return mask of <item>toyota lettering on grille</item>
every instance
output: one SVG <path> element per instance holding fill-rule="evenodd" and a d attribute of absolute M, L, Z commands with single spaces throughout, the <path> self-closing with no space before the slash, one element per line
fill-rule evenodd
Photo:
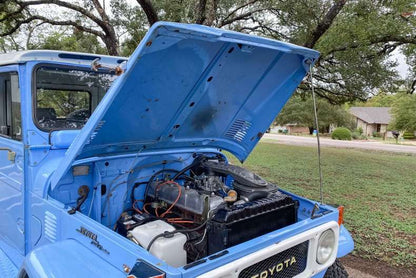
<path fill-rule="evenodd" d="M 265 278 L 272 277 L 274 274 L 279 272 L 286 268 L 287 268 L 293 265 L 297 262 L 295 257 L 293 255 L 292 257 L 285 260 L 276 264 L 269 268 L 250 277 L 253 278 Z"/>

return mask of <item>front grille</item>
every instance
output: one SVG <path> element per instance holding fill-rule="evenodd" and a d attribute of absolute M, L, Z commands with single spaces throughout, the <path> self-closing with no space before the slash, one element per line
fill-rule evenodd
<path fill-rule="evenodd" d="M 306 241 L 288 249 L 282 252 L 272 256 L 264 260 L 250 266 L 246 268 L 239 274 L 239 278 L 265 277 L 269 278 L 292 277 L 303 272 L 305 270 L 307 263 L 307 257 L 309 241 Z"/>

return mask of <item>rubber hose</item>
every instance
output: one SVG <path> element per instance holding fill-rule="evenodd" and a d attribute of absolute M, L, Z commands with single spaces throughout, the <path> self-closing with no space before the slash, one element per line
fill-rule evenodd
<path fill-rule="evenodd" d="M 249 201 L 253 201 L 258 199 L 267 197 L 269 194 L 269 192 L 265 191 L 254 191 L 250 193 L 247 197 L 247 198 Z"/>

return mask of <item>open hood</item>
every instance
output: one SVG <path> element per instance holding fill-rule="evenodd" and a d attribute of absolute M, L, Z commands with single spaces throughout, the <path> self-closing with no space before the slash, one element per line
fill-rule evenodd
<path fill-rule="evenodd" d="M 229 151 L 242 161 L 247 157 L 306 74 L 310 66 L 320 56 L 317 51 L 281 42 L 225 30 L 196 25 L 160 22 L 153 25 L 127 62 L 126 71 L 113 84 L 85 126 L 67 151 L 65 158 L 52 177 L 52 188 L 58 182 L 76 160 L 88 157 L 171 148 L 217 148 Z"/>

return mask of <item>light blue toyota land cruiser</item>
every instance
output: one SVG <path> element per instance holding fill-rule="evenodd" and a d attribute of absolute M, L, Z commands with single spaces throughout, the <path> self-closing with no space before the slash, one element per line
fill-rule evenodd
<path fill-rule="evenodd" d="M 284 277 L 346 277 L 347 273 L 338 260 L 353 250 L 353 240 L 342 224 L 342 210 L 306 199 L 287 192 L 245 169 L 228 163 L 225 151 L 244 161 L 319 56 L 318 52 L 286 43 L 209 27 L 161 22 L 153 26 L 130 58 L 55 51 L 29 51 L 0 55 L 0 277 L 220 277 L 259 278 Z"/>

